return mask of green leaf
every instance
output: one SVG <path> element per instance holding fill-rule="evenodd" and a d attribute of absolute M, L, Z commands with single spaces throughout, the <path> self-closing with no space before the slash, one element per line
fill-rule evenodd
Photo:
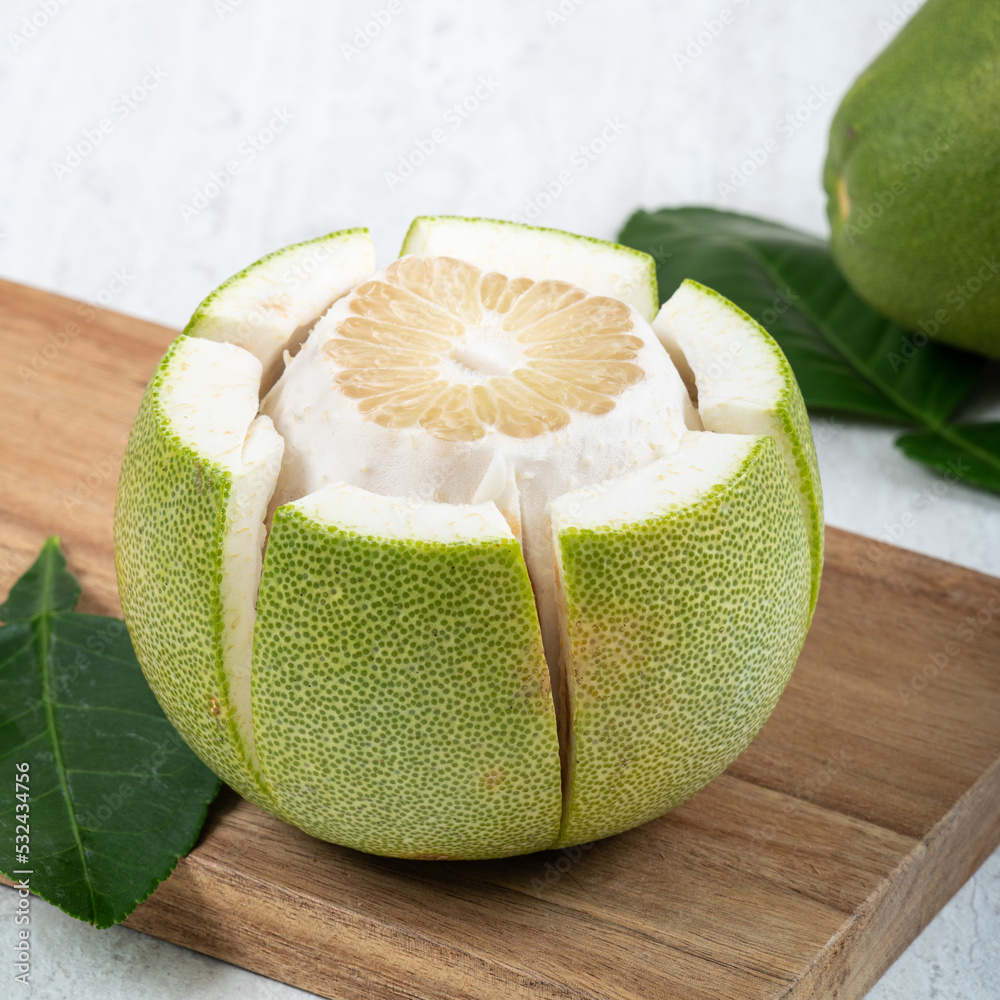
<path fill-rule="evenodd" d="M 904 453 L 937 469 L 951 479 L 960 479 L 1000 493 L 1000 422 L 946 427 L 939 430 L 902 435 L 895 441 Z"/>
<path fill-rule="evenodd" d="M 47 539 L 35 564 L 14 585 L 0 615 L 0 697 L 0 871 L 15 881 L 23 880 L 33 892 L 75 917 L 105 928 L 124 919 L 171 872 L 180 857 L 192 847 L 220 784 L 182 741 L 161 710 L 142 674 L 122 620 L 72 612 L 81 591 L 54 538 Z"/>
<path fill-rule="evenodd" d="M 984 365 L 983 358 L 933 342 L 920 333 L 908 332 L 877 314 L 851 291 L 835 266 L 825 241 L 768 221 L 714 209 L 689 207 L 635 213 L 623 228 L 618 241 L 651 254 L 656 259 L 661 301 L 669 297 L 685 278 L 694 278 L 735 302 L 765 327 L 780 344 L 795 372 L 807 405 L 933 428 L 947 419 L 972 387 Z"/>

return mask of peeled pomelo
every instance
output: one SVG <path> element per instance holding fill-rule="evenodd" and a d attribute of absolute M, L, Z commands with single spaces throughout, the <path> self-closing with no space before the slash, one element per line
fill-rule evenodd
<path fill-rule="evenodd" d="M 905 327 L 963 348 L 1000 358 L 1000 264 L 997 257 L 1000 232 L 1000 129 L 1000 5 L 972 0 L 927 0 L 851 87 L 833 118 L 824 175 L 833 257 L 852 288 L 876 310 Z"/>
<path fill-rule="evenodd" d="M 248 268 L 207 300 L 161 362 L 143 398 L 124 459 L 115 518 L 116 560 L 123 608 L 138 658 L 169 719 L 210 768 L 258 806 L 316 836 L 365 851 L 401 857 L 487 859 L 576 844 L 627 830 L 679 804 L 723 770 L 761 728 L 787 681 L 809 625 L 822 561 L 822 508 L 813 447 L 798 387 L 779 348 L 751 319 L 711 291 L 689 281 L 658 311 L 652 259 L 615 244 L 488 220 L 429 217 L 413 223 L 401 258 L 376 274 L 367 233 L 356 229 L 285 249 Z"/>

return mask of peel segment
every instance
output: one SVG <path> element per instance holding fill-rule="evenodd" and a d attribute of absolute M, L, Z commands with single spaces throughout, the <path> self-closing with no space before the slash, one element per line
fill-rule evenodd
<path fill-rule="evenodd" d="M 615 482 L 565 495 L 552 505 L 563 606 L 564 655 L 570 723 L 564 816 L 557 847 L 609 836 L 650 820 L 679 804 L 721 772 L 744 749 L 769 716 L 790 675 L 807 629 L 810 570 L 805 524 L 779 449 L 771 437 L 692 432 L 676 453 Z"/>
<path fill-rule="evenodd" d="M 260 578 L 265 514 L 279 471 L 283 444 L 267 417 L 256 417 L 261 365 L 251 354 L 235 346 L 182 336 L 172 343 L 144 395 L 123 460 L 115 516 L 116 569 L 125 619 L 146 678 L 173 725 L 209 766 L 242 795 L 280 815 L 258 766 L 250 707 L 251 648 L 256 590 Z"/>
<path fill-rule="evenodd" d="M 558 831 L 561 808 L 560 760 L 553 701 L 532 592 L 520 548 L 495 504 L 460 505 L 387 498 L 340 482 L 277 510 L 261 586 L 255 645 L 253 709 L 261 762 L 282 813 L 312 835 L 363 850 L 403 857 L 486 858 L 521 854 L 550 847 Z"/>
<path fill-rule="evenodd" d="M 816 605 L 823 559 L 823 501 L 817 460 L 805 404 L 793 372 L 777 342 L 747 314 L 715 291 L 687 279 L 664 305 L 651 326 L 673 358 L 693 395 L 706 430 L 724 433 L 768 434 L 778 443 L 798 492 L 803 517 L 807 525 L 812 563 L 810 617 Z"/>
<path fill-rule="evenodd" d="M 367 228 L 340 231 L 315 239 L 283 248 L 262 258 L 224 282 L 199 305 L 184 331 L 187 335 L 241 346 L 258 358 L 263 368 L 262 386 L 266 389 L 280 373 L 283 351 L 295 348 L 308 329 L 329 306 L 374 271 L 374 248 Z"/>
<path fill-rule="evenodd" d="M 527 226 L 505 221 L 451 216 L 421 216 L 412 221 L 399 255 L 436 256 L 454 256 L 474 264 L 486 273 L 494 271 L 509 275 L 522 275 L 534 280 L 553 279 L 565 281 L 597 294 L 616 298 L 634 307 L 644 319 L 650 322 L 657 313 L 658 299 L 655 262 L 651 256 L 629 247 L 551 229 Z"/>

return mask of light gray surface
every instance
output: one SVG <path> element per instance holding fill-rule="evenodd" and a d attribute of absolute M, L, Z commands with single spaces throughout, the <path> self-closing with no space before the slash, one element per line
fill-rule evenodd
<path fill-rule="evenodd" d="M 362 51 L 343 51 L 386 0 L 351 3 L 178 0 L 172 3 L 65 0 L 16 0 L 0 14 L 0 107 L 4 108 L 3 154 L 0 158 L 0 275 L 178 326 L 219 281 L 271 249 L 334 229 L 367 224 L 376 238 L 381 265 L 391 260 L 413 215 L 440 212 L 507 217 L 522 214 L 563 170 L 571 181 L 537 219 L 538 223 L 611 238 L 633 208 L 689 203 L 712 204 L 769 216 L 823 234 L 826 229 L 819 179 L 830 117 L 847 86 L 880 48 L 912 1 L 700 0 L 682 5 L 630 0 L 577 0 L 464 4 L 394 0 L 395 14 Z M 887 430 L 823 419 L 815 424 L 829 523 L 1000 575 L 1000 500 L 950 483 L 901 456 Z M 13 994 L 42 998 L 293 997 L 301 992 L 119 927 L 99 933 L 35 899 L 32 985 Z M 1000 996 L 1000 854 L 994 855 L 869 994 L 869 1000 L 984 999 Z M 446 137 L 413 175 L 398 183 L 386 176 L 437 127 Z M 182 208 L 233 160 L 239 168 L 224 188 L 193 216 Z M 93 151 L 67 171 L 67 149 L 104 120 L 111 126 Z M 719 188 L 769 138 L 773 150 L 732 194 Z M 0 891 L 0 948 L 9 956 L 16 896 Z M 245 143 L 278 112 L 289 120 L 252 158 Z M 614 140 L 582 170 L 576 151 L 599 137 L 609 119 Z M 465 118 L 450 110 L 480 87 L 480 106 Z M 26 42 L 23 20 L 59 10 Z M 688 40 L 707 30 L 709 44 L 690 58 Z M 7 995 L 11 965 L 5 961 L 0 995 Z M 132 108 L 120 98 L 137 87 Z M 781 124 L 799 112 L 798 127 Z"/>

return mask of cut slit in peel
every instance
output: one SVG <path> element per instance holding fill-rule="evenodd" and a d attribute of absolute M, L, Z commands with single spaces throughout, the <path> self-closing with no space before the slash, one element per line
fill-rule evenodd
<path fill-rule="evenodd" d="M 438 245 L 451 232 L 470 233 L 452 220 L 419 220 L 410 231 L 438 249 L 437 258 L 405 257 L 381 276 L 367 273 L 322 317 L 304 316 L 312 331 L 256 414 L 260 365 L 239 347 L 186 337 L 175 343 L 146 394 L 124 464 L 115 529 L 122 602 L 140 661 L 173 722 L 209 765 L 248 798 L 311 833 L 358 849 L 412 857 L 498 857 L 604 837 L 651 818 L 685 798 L 726 766 L 762 725 L 796 660 L 810 610 L 810 558 L 801 475 L 782 420 L 760 417 L 761 387 L 791 376 L 772 357 L 768 377 L 727 388 L 754 404 L 718 427 L 710 359 L 682 339 L 696 336 L 684 318 L 706 316 L 705 290 L 681 288 L 651 328 L 635 305 L 600 306 L 606 287 L 574 287 L 548 263 L 518 279 L 491 275 L 492 260 L 517 248 L 488 251 L 492 222 L 482 231 L 478 258 L 462 262 L 456 248 Z M 490 309 L 521 336 L 525 391 L 570 415 L 564 426 L 517 437 L 500 426 L 498 404 L 476 403 L 502 376 L 490 368 L 507 341 L 494 336 Z M 466 389 L 471 405 L 431 413 L 415 404 L 429 367 Z M 583 391 L 576 396 L 529 373 L 562 341 Z M 698 416 L 655 334 L 683 355 L 705 411 Z M 594 308 L 620 323 L 604 326 L 608 352 L 585 333 Z M 300 430 L 329 408 L 340 438 Z M 567 338 L 551 318 L 575 310 L 578 335 Z M 366 415 L 403 393 L 387 425 Z M 441 454 L 457 445 L 469 452 L 442 469 Z M 455 360 L 468 328 L 486 331 Z M 802 450 L 812 451 L 807 428 L 792 420 Z M 608 457 L 606 441 L 632 441 L 642 441 Z M 439 473 L 414 484 L 412 470 L 435 465 Z M 620 379 L 621 365 L 637 365 L 643 377 Z M 752 354 L 756 326 L 739 328 Z M 393 356 L 392 364 L 371 364 L 372 353 Z M 471 371 L 444 370 L 442 356 Z"/>
<path fill-rule="evenodd" d="M 558 847 L 567 846 L 627 830 L 678 805 L 724 769 L 746 747 L 770 713 L 794 666 L 809 615 L 809 562 L 805 526 L 778 447 L 771 437 L 691 432 L 677 452 L 619 480 L 561 497 L 552 506 L 561 588 L 565 595 L 563 628 L 570 721 L 564 752 L 569 780 Z M 669 670 L 649 671 L 650 649 L 671 664 Z M 655 556 L 660 575 L 637 569 Z"/>

